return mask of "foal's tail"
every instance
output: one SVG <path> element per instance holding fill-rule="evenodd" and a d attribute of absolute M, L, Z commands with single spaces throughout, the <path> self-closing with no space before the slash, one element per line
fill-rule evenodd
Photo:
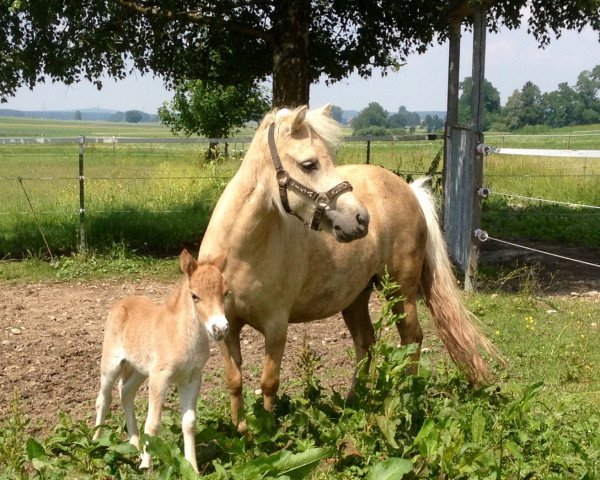
<path fill-rule="evenodd" d="M 451 357 L 455 362 L 466 369 L 469 379 L 473 383 L 484 383 L 490 380 L 492 375 L 485 361 L 478 352 L 480 347 L 494 358 L 501 359 L 495 347 L 483 334 L 473 322 L 478 320 L 463 304 L 449 258 L 445 241 L 439 224 L 435 200 L 425 185 L 429 178 L 422 178 L 409 185 L 417 198 L 425 217 L 428 234 L 426 246 L 426 256 L 421 279 L 421 288 L 425 301 L 438 329 L 439 334 Z"/>

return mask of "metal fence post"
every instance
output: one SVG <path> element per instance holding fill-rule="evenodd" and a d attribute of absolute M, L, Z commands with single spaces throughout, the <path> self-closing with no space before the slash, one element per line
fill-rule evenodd
<path fill-rule="evenodd" d="M 366 164 L 370 164 L 370 150 L 371 142 L 369 138 L 367 141 L 367 151 Z"/>
<path fill-rule="evenodd" d="M 80 252 L 85 253 L 87 250 L 85 227 L 85 207 L 84 184 L 84 145 L 85 137 L 80 135 L 79 140 L 79 202 L 80 206 L 79 211 L 79 246 Z"/>

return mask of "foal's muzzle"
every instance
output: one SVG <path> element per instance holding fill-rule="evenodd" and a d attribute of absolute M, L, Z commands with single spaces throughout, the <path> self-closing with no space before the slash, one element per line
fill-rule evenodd
<path fill-rule="evenodd" d="M 222 315 L 213 315 L 206 321 L 205 327 L 209 335 L 216 341 L 220 341 L 225 337 L 228 332 L 229 326 L 227 319 Z"/>

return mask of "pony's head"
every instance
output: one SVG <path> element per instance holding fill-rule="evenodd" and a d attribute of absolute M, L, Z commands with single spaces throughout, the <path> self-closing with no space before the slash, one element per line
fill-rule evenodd
<path fill-rule="evenodd" d="M 283 215 L 293 214 L 314 230 L 318 230 L 322 228 L 330 231 L 338 242 L 349 242 L 363 237 L 368 233 L 369 217 L 368 211 L 352 192 L 352 186 L 339 177 L 334 167 L 334 158 L 332 147 L 340 140 L 339 124 L 330 117 L 330 104 L 310 112 L 306 106 L 299 107 L 293 110 L 283 109 L 273 111 L 265 117 L 257 133 L 265 146 L 262 150 L 269 160 L 270 166 L 262 167 L 273 170 L 270 183 L 273 201 Z"/>
<path fill-rule="evenodd" d="M 210 337 L 217 341 L 222 340 L 228 332 L 229 325 L 224 313 L 224 298 L 227 288 L 221 272 L 225 263 L 225 255 L 221 255 L 211 262 L 197 262 L 185 248 L 180 255 L 180 268 L 187 278 L 188 295 L 191 297 L 193 313 L 203 325 Z"/>

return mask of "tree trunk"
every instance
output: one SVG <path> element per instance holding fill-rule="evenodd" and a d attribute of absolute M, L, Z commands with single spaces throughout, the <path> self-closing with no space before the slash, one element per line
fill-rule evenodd
<path fill-rule="evenodd" d="M 293 107 L 309 104 L 309 89 L 310 85 L 308 56 L 311 7 L 310 0 L 285 0 L 275 2 L 275 6 L 273 32 L 275 40 L 273 47 L 273 107 Z"/>

